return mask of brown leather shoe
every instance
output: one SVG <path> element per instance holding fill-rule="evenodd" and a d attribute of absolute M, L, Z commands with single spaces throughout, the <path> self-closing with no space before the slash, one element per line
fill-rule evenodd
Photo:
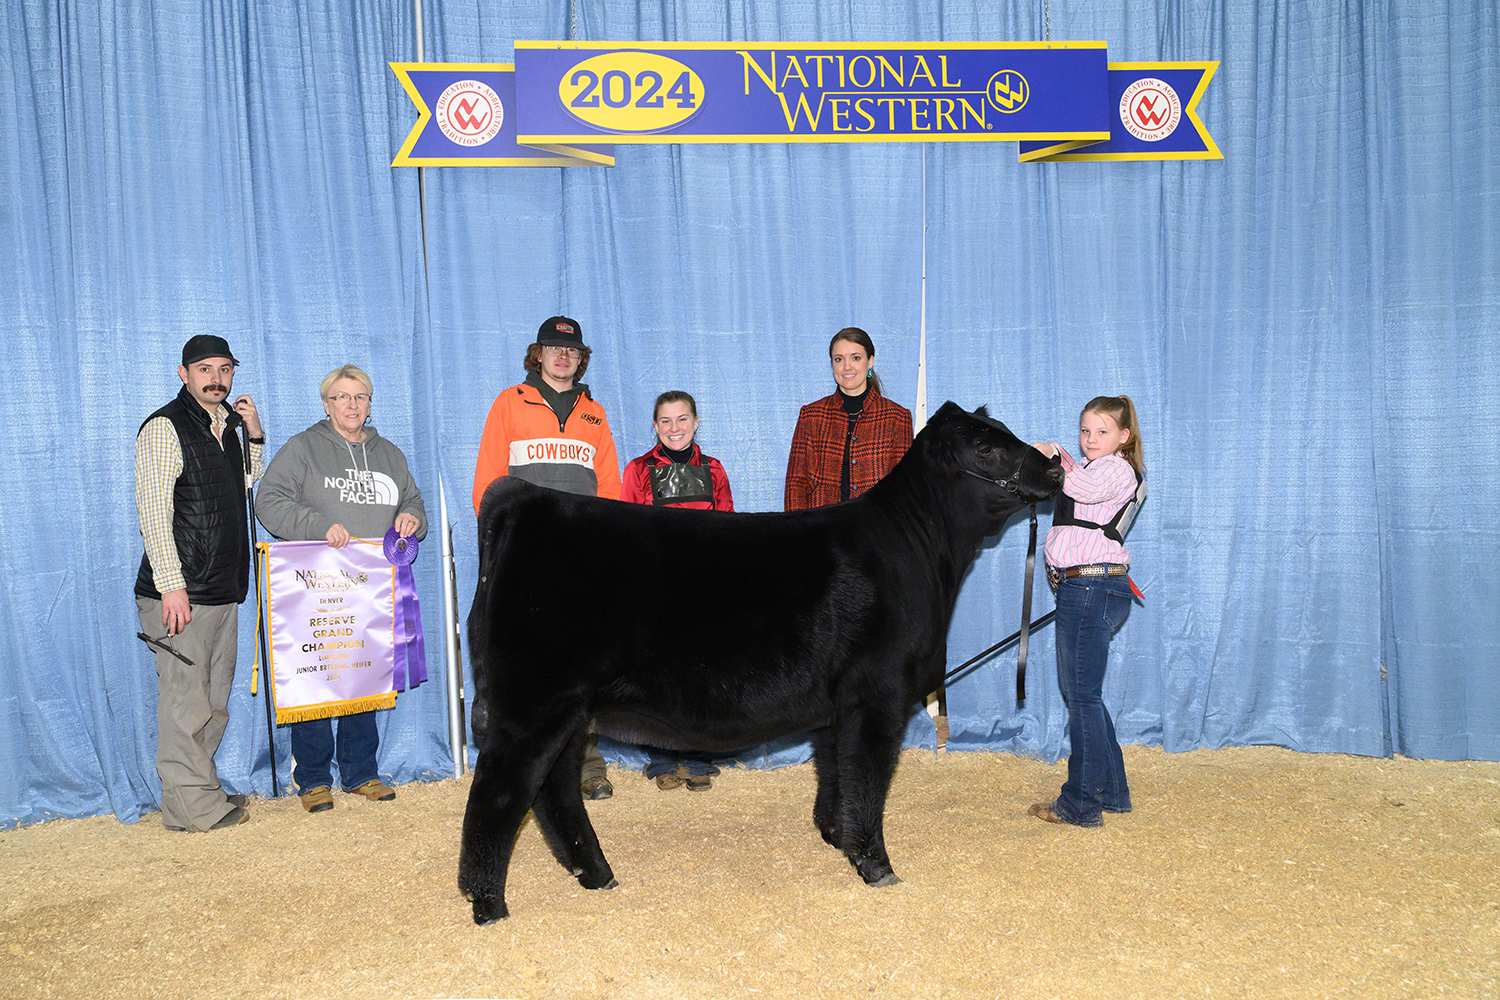
<path fill-rule="evenodd" d="M 1085 824 L 1073 823 L 1058 816 L 1053 810 L 1049 803 L 1036 803 L 1029 807 L 1028 812 L 1029 814 L 1049 823 L 1065 825 L 1071 825 L 1088 828 L 1096 828 L 1103 825 L 1102 816 L 1097 824 Z"/>
<path fill-rule="evenodd" d="M 349 791 L 352 794 L 361 795 L 372 801 L 393 801 L 396 796 L 396 790 L 384 784 L 377 779 L 373 779 Z"/>
<path fill-rule="evenodd" d="M 685 783 L 689 791 L 701 791 L 706 790 L 712 786 L 712 779 L 710 775 L 703 775 L 690 775 L 686 778 Z"/>
<path fill-rule="evenodd" d="M 660 790 L 666 791 L 675 789 L 682 786 L 684 782 L 682 777 L 675 772 L 666 772 L 656 775 L 654 780 Z"/>
<path fill-rule="evenodd" d="M 596 776 L 584 780 L 581 784 L 582 797 L 586 800 L 601 800 L 610 798 L 613 794 L 613 787 L 607 778 Z"/>
<path fill-rule="evenodd" d="M 1049 803 L 1035 803 L 1029 807 L 1028 812 L 1031 815 L 1049 823 L 1066 825 L 1066 822 L 1055 814 Z"/>
<path fill-rule="evenodd" d="M 335 806 L 328 786 L 320 786 L 300 794 L 299 798 L 306 811 L 313 813 L 329 810 Z"/>

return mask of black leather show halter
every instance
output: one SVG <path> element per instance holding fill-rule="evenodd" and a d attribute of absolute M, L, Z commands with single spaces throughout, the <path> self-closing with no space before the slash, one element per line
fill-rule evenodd
<path fill-rule="evenodd" d="M 1025 701 L 1025 676 L 1029 645 L 1029 635 L 1034 627 L 1039 627 L 1053 618 L 1054 612 L 1050 612 L 1033 626 L 1030 620 L 1036 557 L 1037 527 L 1036 506 L 1033 502 L 1030 506 L 1030 533 L 1024 574 L 1021 628 L 1018 632 L 967 661 L 944 676 L 944 683 L 973 664 L 1019 638 L 1016 683 L 1016 698 L 1018 704 Z M 962 470 L 973 477 L 995 484 L 1015 496 L 1020 495 L 1019 478 L 1024 455 L 1009 479 L 992 479 L 966 469 Z"/>

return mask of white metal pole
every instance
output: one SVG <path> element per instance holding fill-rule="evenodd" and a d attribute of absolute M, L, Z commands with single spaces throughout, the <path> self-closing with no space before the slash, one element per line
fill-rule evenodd
<path fill-rule="evenodd" d="M 922 189 L 921 278 L 919 350 L 916 397 L 914 417 L 914 431 L 920 431 L 925 425 L 928 411 L 927 400 L 926 324 L 927 314 L 927 203 L 928 199 L 927 180 L 927 144 L 921 144 L 922 157 L 921 185 Z"/>
<path fill-rule="evenodd" d="M 439 472 L 441 524 L 445 664 L 447 684 L 448 735 L 455 768 L 455 778 L 466 772 L 465 718 L 461 648 L 457 604 L 456 577 L 452 543 L 452 527 L 449 517 L 443 480 Z M 425 168 L 417 167 L 419 193 L 419 216 L 421 224 L 424 291 L 430 297 L 425 178 Z M 425 49 L 422 0 L 414 0 L 414 23 L 417 62 L 425 62 Z"/>
<path fill-rule="evenodd" d="M 450 746 L 455 764 L 455 778 L 466 773 L 466 748 L 461 650 L 457 603 L 456 578 L 452 542 L 452 531 L 443 479 L 439 475 L 443 577 L 443 599 L 448 722 Z"/>

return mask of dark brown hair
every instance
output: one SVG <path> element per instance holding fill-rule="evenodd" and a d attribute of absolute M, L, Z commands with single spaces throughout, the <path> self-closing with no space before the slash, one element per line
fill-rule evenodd
<path fill-rule="evenodd" d="M 687 402 L 691 416 L 696 420 L 698 417 L 695 400 L 689 393 L 679 390 L 669 390 L 660 394 L 656 399 L 653 410 L 653 423 L 658 416 L 660 408 L 666 404 L 676 402 Z"/>
<path fill-rule="evenodd" d="M 841 340 L 852 342 L 864 349 L 871 360 L 875 357 L 875 348 L 869 335 L 862 329 L 855 327 L 845 327 L 834 335 L 829 344 L 829 356 L 832 357 L 834 345 Z M 883 387 L 877 374 L 872 370 L 869 374 L 868 381 L 870 388 L 877 393 L 883 395 Z"/>

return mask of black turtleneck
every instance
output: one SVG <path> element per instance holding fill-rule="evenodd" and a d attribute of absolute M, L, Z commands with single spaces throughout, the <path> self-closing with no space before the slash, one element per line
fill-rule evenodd
<path fill-rule="evenodd" d="M 693 444 L 690 442 L 687 448 L 682 450 L 676 450 L 669 447 L 664 443 L 659 442 L 660 451 L 673 463 L 689 464 L 693 451 Z"/>
<path fill-rule="evenodd" d="M 855 438 L 855 429 L 869 395 L 868 384 L 866 389 L 857 396 L 851 396 L 839 390 L 840 400 L 848 421 L 845 439 L 841 478 L 840 500 L 850 500 L 851 488 L 851 475 L 852 451 Z"/>

